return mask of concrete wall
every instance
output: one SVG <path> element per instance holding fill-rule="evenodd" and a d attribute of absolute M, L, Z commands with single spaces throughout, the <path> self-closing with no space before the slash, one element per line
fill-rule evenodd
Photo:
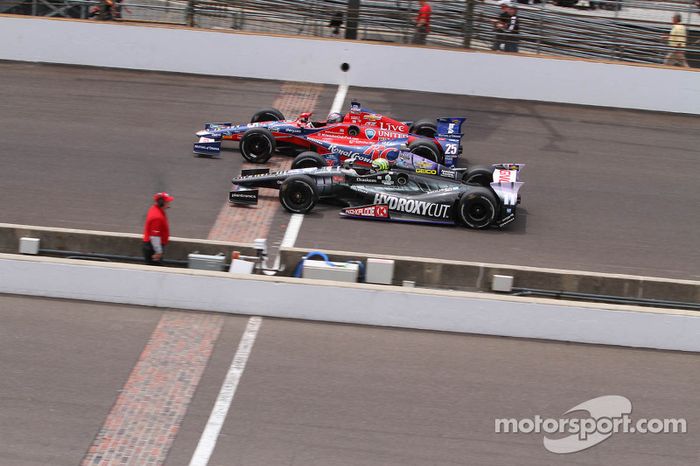
<path fill-rule="evenodd" d="M 571 292 L 694 303 L 700 303 L 700 282 L 659 278 L 548 269 L 398 256 L 373 255 L 358 252 L 324 251 L 334 261 L 360 260 L 364 262 L 370 257 L 395 260 L 394 284 L 399 285 L 405 280 L 415 281 L 418 286 L 441 289 L 473 290 L 490 291 L 493 275 L 509 275 L 514 277 L 514 287 L 564 292 Z M 39 238 L 41 249 L 140 257 L 141 245 L 141 235 L 8 224 L 0 224 L 0 253 L 17 253 L 20 237 Z M 172 238 L 166 256 L 172 260 L 186 260 L 189 253 L 212 254 L 223 254 L 229 259 L 234 249 L 244 255 L 255 256 L 256 252 L 250 244 L 180 238 Z M 310 250 L 299 248 L 281 248 L 281 263 L 285 268 L 284 275 L 292 275 L 296 265 Z"/>
<path fill-rule="evenodd" d="M 700 314 L 680 311 L 652 311 L 626 306 L 602 306 L 524 298 L 496 298 L 482 294 L 434 291 L 356 284 L 340 285 L 336 283 L 280 277 L 240 276 L 223 273 L 170 269 L 124 264 L 112 264 L 0 254 L 0 293 L 8 293 L 220 312 L 447 331 L 688 351 L 700 351 Z"/>
<path fill-rule="evenodd" d="M 268 36 L 196 29 L 120 24 L 102 22 L 14 16 L 0 17 L 0 59 L 112 67 L 335 84 L 497 97 L 686 113 L 700 114 L 700 75 L 697 71 L 656 67 L 500 54 L 412 47 L 325 39 Z M 340 70 L 341 63 L 349 63 L 350 69 L 346 74 Z"/>
<path fill-rule="evenodd" d="M 376 255 L 355 252 L 323 251 L 334 261 L 360 260 L 365 262 L 368 257 L 395 260 L 394 284 L 400 284 L 405 280 L 415 281 L 418 286 L 447 289 L 467 289 L 490 291 L 494 275 L 508 275 L 514 278 L 513 287 L 563 292 L 568 292 L 691 303 L 700 303 L 700 282 L 687 280 L 678 280 L 617 274 L 610 274 L 516 266 L 396 256 Z M 282 248 L 282 263 L 286 265 L 288 271 L 292 271 L 301 258 L 310 251 L 306 249 L 296 248 Z"/>

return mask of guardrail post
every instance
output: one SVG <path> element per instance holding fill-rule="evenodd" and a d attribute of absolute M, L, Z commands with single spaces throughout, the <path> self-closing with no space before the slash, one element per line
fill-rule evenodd
<path fill-rule="evenodd" d="M 346 19 L 346 28 L 345 39 L 357 39 L 358 25 L 359 20 L 360 0 L 348 0 Z"/>
<path fill-rule="evenodd" d="M 540 2 L 541 4 L 539 15 L 540 15 L 539 22 L 539 29 L 537 35 L 537 40 L 536 53 L 540 55 L 541 49 L 541 42 L 544 35 L 544 25 L 545 7 L 547 2 L 544 0 Z"/>
<path fill-rule="evenodd" d="M 464 48 L 470 48 L 473 36 L 474 30 L 474 0 L 466 0 L 465 10 L 464 33 L 464 37 L 463 44 Z"/>
<path fill-rule="evenodd" d="M 193 0 L 188 0 L 186 10 L 186 25 L 190 27 L 194 27 L 194 19 L 195 5 L 195 1 Z"/>

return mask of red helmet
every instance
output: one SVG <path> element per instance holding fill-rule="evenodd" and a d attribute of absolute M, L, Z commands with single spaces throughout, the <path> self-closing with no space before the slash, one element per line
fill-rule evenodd
<path fill-rule="evenodd" d="M 174 200 L 174 197 L 170 195 L 166 192 L 161 192 L 154 194 L 153 198 L 156 203 L 160 200 L 161 200 L 165 202 L 170 202 Z"/>

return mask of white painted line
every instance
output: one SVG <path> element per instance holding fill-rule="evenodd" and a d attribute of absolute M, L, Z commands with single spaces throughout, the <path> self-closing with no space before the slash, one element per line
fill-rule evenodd
<path fill-rule="evenodd" d="M 217 440 L 233 399 L 262 322 L 262 317 L 251 317 L 249 320 L 215 404 L 199 442 L 190 462 L 190 466 L 206 466 L 214 450 Z"/>
<path fill-rule="evenodd" d="M 295 243 L 303 222 L 304 216 L 303 214 L 293 214 L 289 222 L 282 241 L 280 247 L 293 247 Z M 338 112 L 342 109 L 348 90 L 348 85 L 342 84 L 338 87 L 332 106 L 329 113 Z"/>
<path fill-rule="evenodd" d="M 281 243 L 281 247 L 293 247 L 295 243 L 302 224 L 304 218 L 304 214 L 293 214 L 288 224 L 285 234 Z"/>
<path fill-rule="evenodd" d="M 342 83 L 338 88 L 337 92 L 330 110 L 330 113 L 337 112 L 341 112 L 347 93 L 348 89 L 348 85 Z"/>

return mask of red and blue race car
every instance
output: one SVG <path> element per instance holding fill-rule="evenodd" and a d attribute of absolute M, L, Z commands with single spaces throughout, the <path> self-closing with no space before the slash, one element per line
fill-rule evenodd
<path fill-rule="evenodd" d="M 439 118 L 435 121 L 425 119 L 414 122 L 398 121 L 364 108 L 357 102 L 353 102 L 347 114 L 331 113 L 326 121 L 311 121 L 311 113 L 302 113 L 296 120 L 285 120 L 284 115 L 276 109 L 265 109 L 254 114 L 249 124 L 207 123 L 205 129 L 195 134 L 199 139 L 194 145 L 194 153 L 200 155 L 220 155 L 222 140 L 238 141 L 241 153 L 248 162 L 264 163 L 276 152 L 296 156 L 303 152 L 311 151 L 323 156 L 329 154 L 339 155 L 343 162 L 342 153 L 349 147 L 355 152 L 381 153 L 389 143 L 401 145 L 414 154 L 448 167 L 454 167 L 462 151 L 462 127 L 465 117 Z M 332 158 L 327 163 L 332 164 Z"/>

